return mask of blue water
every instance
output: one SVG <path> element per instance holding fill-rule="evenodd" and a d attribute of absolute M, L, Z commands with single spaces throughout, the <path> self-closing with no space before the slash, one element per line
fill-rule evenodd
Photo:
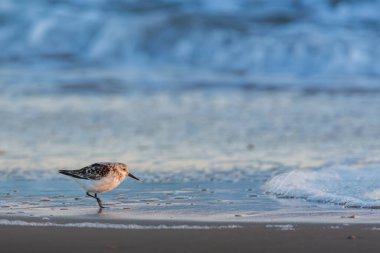
<path fill-rule="evenodd" d="M 166 0 L 150 1 L 105 0 L 89 1 L 21 1 L 3 0 L 0 4 L 0 63 L 3 69 L 13 65 L 37 69 L 34 75 L 40 86 L 54 79 L 57 83 L 65 82 L 70 87 L 78 82 L 65 75 L 51 76 L 45 70 L 87 67 L 106 69 L 113 73 L 101 75 L 84 71 L 79 74 L 86 77 L 81 83 L 107 82 L 111 90 L 118 91 L 127 85 L 128 89 L 149 83 L 148 88 L 155 86 L 173 87 L 214 85 L 213 81 L 223 82 L 223 86 L 264 87 L 332 89 L 336 88 L 355 89 L 377 89 L 380 72 L 380 58 L 379 33 L 380 19 L 377 11 L 380 7 L 380 0 L 359 1 L 305 0 L 262 1 L 234 0 L 215 1 L 211 0 L 189 1 Z M 114 70 L 123 71 L 119 76 Z M 12 79 L 7 81 L 12 84 L 16 83 Z"/>
<path fill-rule="evenodd" d="M 94 205 L 73 182 L 56 172 L 60 169 L 78 169 L 94 162 L 105 161 L 127 162 L 134 173 L 144 180 L 142 184 L 130 183 L 105 196 L 106 201 L 116 203 L 113 215 L 126 219 L 125 209 L 134 216 L 155 214 L 159 217 L 190 217 L 216 219 L 247 217 L 251 220 L 256 213 L 298 209 L 302 212 L 351 208 L 378 208 L 380 195 L 378 184 L 380 120 L 378 113 L 380 109 L 380 34 L 379 1 L 286 0 L 282 1 L 101 1 L 20 1 L 2 0 L 0 4 L 0 141 L 1 214 L 52 215 L 87 213 Z"/>

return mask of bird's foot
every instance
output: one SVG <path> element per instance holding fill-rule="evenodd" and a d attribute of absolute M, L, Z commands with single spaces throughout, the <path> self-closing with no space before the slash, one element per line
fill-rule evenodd
<path fill-rule="evenodd" d="M 96 197 L 97 203 L 98 201 L 99 208 L 104 209 L 102 208 L 106 208 L 105 207 L 100 199 Z"/>
<path fill-rule="evenodd" d="M 106 208 L 103 204 L 100 198 L 98 198 L 96 193 L 93 195 L 92 195 L 88 192 L 86 192 L 87 197 L 88 196 L 96 199 L 99 207 L 101 209 Z"/>

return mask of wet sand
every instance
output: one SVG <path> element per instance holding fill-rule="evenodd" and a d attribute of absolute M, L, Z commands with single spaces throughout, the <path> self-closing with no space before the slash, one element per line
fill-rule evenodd
<path fill-rule="evenodd" d="M 0 227 L 0 241 L 2 252 L 53 252 L 57 253 L 64 252 L 240 252 L 306 252 L 311 253 L 316 252 L 376 252 L 380 245 L 380 230 L 374 229 L 377 225 L 365 224 L 353 224 L 349 225 L 337 224 L 283 224 L 252 223 L 248 224 L 239 224 L 240 228 L 226 229 L 108 229 L 57 227 L 10 226 L 4 225 Z M 139 224 L 148 224 L 146 221 Z"/>

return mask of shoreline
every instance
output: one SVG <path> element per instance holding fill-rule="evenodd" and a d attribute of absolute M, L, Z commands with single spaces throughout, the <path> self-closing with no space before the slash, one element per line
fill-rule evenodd
<path fill-rule="evenodd" d="M 123 252 L 127 251 L 138 252 L 215 252 L 306 252 L 310 253 L 319 252 L 343 252 L 347 253 L 360 251 L 366 252 L 378 250 L 378 238 L 380 234 L 380 228 L 369 224 L 313 224 L 297 223 L 289 224 L 267 223 L 248 223 L 232 229 L 215 227 L 207 229 L 200 228 L 186 229 L 107 229 L 67 227 L 44 227 L 22 226 L 10 226 L 4 225 L 0 226 L 0 242 L 5 252 L 50 252 L 53 248 L 56 253 L 73 251 L 80 252 Z"/>
<path fill-rule="evenodd" d="M 334 209 L 285 209 L 269 211 L 236 212 L 216 213 L 212 215 L 208 213 L 177 212 L 178 210 L 170 212 L 158 212 L 154 213 L 136 209 L 130 209 L 126 212 L 125 210 L 118 208 L 108 208 L 99 213 L 97 208 L 86 208 L 88 207 L 60 210 L 45 208 L 12 209 L 7 208 L 4 212 L 0 212 L 0 220 L 12 222 L 18 220 L 23 222 L 44 223 L 48 222 L 60 224 L 71 223 L 89 223 L 132 224 L 143 225 L 171 224 L 182 225 L 193 224 L 197 225 L 201 224 L 213 224 L 217 225 L 224 224 L 256 224 L 279 223 L 310 224 L 369 224 L 380 225 L 380 209 L 354 209 L 350 208 Z"/>
<path fill-rule="evenodd" d="M 187 229 L 185 228 L 194 229 L 239 228 L 243 228 L 252 226 L 271 225 L 275 227 L 278 225 L 305 225 L 328 226 L 367 226 L 380 227 L 380 220 L 366 219 L 366 216 L 358 216 L 352 215 L 337 217 L 331 217 L 325 216 L 325 219 L 319 218 L 307 219 L 303 219 L 299 217 L 280 219 L 273 218 L 269 219 L 245 220 L 237 220 L 239 219 L 230 220 L 194 219 L 186 219 L 180 218 L 176 219 L 158 218 L 141 218 L 135 217 L 126 219 L 122 218 L 96 217 L 74 216 L 67 217 L 53 216 L 14 216 L 0 215 L 0 227 L 4 226 L 39 227 L 74 227 L 78 228 L 123 229 L 159 229 L 161 227 L 165 229 Z"/>

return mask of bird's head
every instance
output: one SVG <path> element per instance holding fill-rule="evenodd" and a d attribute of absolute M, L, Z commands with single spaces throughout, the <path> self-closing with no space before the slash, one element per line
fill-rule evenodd
<path fill-rule="evenodd" d="M 126 164 L 120 163 L 118 167 L 120 172 L 124 175 L 126 176 L 124 177 L 130 177 L 136 180 L 140 181 L 141 180 L 129 172 L 128 166 Z"/>

